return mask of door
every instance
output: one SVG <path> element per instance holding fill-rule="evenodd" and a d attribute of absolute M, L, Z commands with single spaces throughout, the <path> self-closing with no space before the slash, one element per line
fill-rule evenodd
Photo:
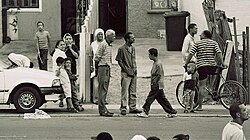
<path fill-rule="evenodd" d="M 116 33 L 118 37 L 123 37 L 123 36 L 126 32 L 126 23 L 127 17 L 126 10 L 127 4 L 126 0 L 99 0 L 99 22 L 100 28 L 104 29 L 105 32 L 108 29 L 113 29 Z"/>
<path fill-rule="evenodd" d="M 74 37 L 75 32 L 76 34 L 76 0 L 61 0 L 61 25 L 62 23 L 61 27 L 62 35 L 61 34 L 62 38 L 65 33 L 69 33 Z"/>

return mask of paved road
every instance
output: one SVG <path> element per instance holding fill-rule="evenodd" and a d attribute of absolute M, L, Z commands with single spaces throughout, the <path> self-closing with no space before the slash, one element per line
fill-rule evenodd
<path fill-rule="evenodd" d="M 150 136 L 155 135 L 159 137 L 163 140 L 171 139 L 174 134 L 181 133 L 189 134 L 192 140 L 211 140 L 220 139 L 222 130 L 224 126 L 231 118 L 215 117 L 211 117 L 207 118 L 201 117 L 192 118 L 180 117 L 173 118 L 155 117 L 148 118 L 126 117 L 104 118 L 106 117 L 89 117 L 85 118 L 79 117 L 55 117 L 50 119 L 42 120 L 25 120 L 21 118 L 13 117 L 9 118 L 1 118 L 0 121 L 1 126 L 0 129 L 0 139 L 18 139 L 31 140 L 60 139 L 64 140 L 68 139 L 73 140 L 89 140 L 91 136 L 95 135 L 102 131 L 106 131 L 110 132 L 113 136 L 115 140 L 129 140 L 136 134 L 141 134 L 147 137 Z M 244 126 L 245 133 L 250 131 L 250 122 L 246 122 Z M 246 133 L 246 138 L 250 140 L 250 133 Z"/>

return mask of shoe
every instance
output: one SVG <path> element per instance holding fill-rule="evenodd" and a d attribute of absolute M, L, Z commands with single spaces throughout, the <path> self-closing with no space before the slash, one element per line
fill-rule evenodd
<path fill-rule="evenodd" d="M 143 118 L 148 118 L 149 116 L 144 112 L 140 113 L 138 113 L 137 116 Z"/>
<path fill-rule="evenodd" d="M 126 115 L 126 110 L 121 110 L 121 115 Z"/>
<path fill-rule="evenodd" d="M 68 112 L 75 113 L 79 113 L 77 112 L 79 111 L 74 108 L 67 108 Z"/>
<path fill-rule="evenodd" d="M 130 110 L 129 113 L 141 113 L 143 112 L 137 109 L 134 110 Z"/>
<path fill-rule="evenodd" d="M 84 111 L 84 108 L 81 106 L 79 106 L 76 108 L 79 112 Z"/>
<path fill-rule="evenodd" d="M 184 113 L 188 113 L 188 110 L 184 110 Z"/>
<path fill-rule="evenodd" d="M 178 117 L 177 116 L 177 114 L 172 114 L 170 113 L 165 116 L 168 118 Z"/>
<path fill-rule="evenodd" d="M 63 101 L 60 101 L 59 103 L 59 107 L 64 107 Z"/>
<path fill-rule="evenodd" d="M 194 111 L 203 111 L 203 109 L 202 108 L 198 108 Z"/>
<path fill-rule="evenodd" d="M 193 110 L 189 111 L 192 113 L 197 113 Z"/>
<path fill-rule="evenodd" d="M 100 113 L 100 116 L 109 117 L 113 117 L 114 114 L 110 112 L 105 112 L 107 113 Z"/>

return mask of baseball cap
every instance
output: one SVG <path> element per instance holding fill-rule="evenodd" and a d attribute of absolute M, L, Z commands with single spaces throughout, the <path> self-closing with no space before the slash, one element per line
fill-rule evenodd
<path fill-rule="evenodd" d="M 91 139 L 96 140 L 113 140 L 113 139 L 111 135 L 112 134 L 110 134 L 107 132 L 102 132 L 100 133 L 96 136 L 91 137 Z"/>

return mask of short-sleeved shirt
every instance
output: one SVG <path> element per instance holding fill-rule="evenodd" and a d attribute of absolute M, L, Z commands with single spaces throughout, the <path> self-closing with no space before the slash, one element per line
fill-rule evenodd
<path fill-rule="evenodd" d="M 111 66 L 112 62 L 112 49 L 111 47 L 112 45 L 108 43 L 107 42 L 106 40 L 102 42 L 99 46 L 97 50 L 96 55 L 94 60 L 96 61 L 100 61 L 99 62 L 98 66 L 101 66 L 106 65 Z"/>
<path fill-rule="evenodd" d="M 190 74 L 187 72 L 185 72 L 183 76 L 184 86 L 184 90 L 188 89 L 193 90 L 195 90 L 195 88 L 197 84 L 198 79 L 198 75 L 196 71 L 194 74 Z"/>
<path fill-rule="evenodd" d="M 197 62 L 197 68 L 201 67 L 202 66 L 216 66 L 216 64 L 215 57 L 217 53 L 221 53 L 221 51 L 217 42 L 210 39 L 203 39 L 199 41 L 197 41 L 194 45 L 190 51 L 191 52 L 189 53 L 194 55 L 196 52 Z"/>
<path fill-rule="evenodd" d="M 187 56 L 188 56 L 190 51 L 194 44 L 195 43 L 194 38 L 189 32 L 184 39 L 182 47 L 182 53 L 181 51 L 183 58 L 184 62 L 186 62 Z M 194 60 L 194 56 L 192 59 Z"/>
<path fill-rule="evenodd" d="M 30 59 L 29 58 L 25 56 L 20 54 L 10 53 L 8 56 L 9 59 L 19 67 L 30 67 Z"/>
<path fill-rule="evenodd" d="M 129 46 L 125 44 L 123 46 L 119 47 L 116 58 L 115 60 L 120 62 L 121 64 L 122 62 L 125 67 L 125 69 L 122 68 L 121 71 L 123 72 L 127 72 L 127 69 L 131 69 L 135 70 L 137 69 L 136 62 L 135 48 L 133 46 Z"/>
<path fill-rule="evenodd" d="M 39 49 L 48 49 L 48 41 L 51 37 L 49 32 L 47 31 L 41 31 L 43 32 L 37 31 L 39 32 L 36 32 L 35 36 L 35 40 L 36 38 L 38 42 L 39 47 L 38 45 Z"/>
<path fill-rule="evenodd" d="M 222 135 L 222 140 L 246 140 L 245 135 L 244 137 L 243 126 L 240 125 L 234 122 L 231 121 L 227 123 L 223 130 Z"/>
<path fill-rule="evenodd" d="M 159 60 L 155 62 L 154 61 L 151 71 L 151 85 L 154 83 L 158 83 L 159 87 L 159 89 L 164 89 L 164 70 L 162 64 L 160 60 Z M 159 80 L 158 78 L 159 76 Z"/>

